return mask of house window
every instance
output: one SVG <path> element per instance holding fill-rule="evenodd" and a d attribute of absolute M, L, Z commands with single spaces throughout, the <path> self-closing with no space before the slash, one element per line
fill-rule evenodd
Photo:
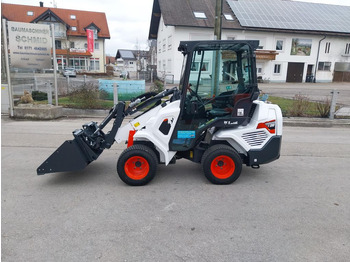
<path fill-rule="evenodd" d="M 207 19 L 207 18 L 204 12 L 193 12 L 194 16 L 199 19 Z"/>
<path fill-rule="evenodd" d="M 95 42 L 94 44 L 94 48 L 95 50 L 99 50 L 99 42 Z"/>
<path fill-rule="evenodd" d="M 225 19 L 229 21 L 233 21 L 234 19 L 231 14 L 224 14 Z"/>
<path fill-rule="evenodd" d="M 257 67 L 256 70 L 257 70 L 257 74 L 261 74 L 262 72 L 262 67 Z"/>
<path fill-rule="evenodd" d="M 168 59 L 167 64 L 167 72 L 170 73 L 171 73 L 172 69 L 172 60 L 170 59 Z"/>
<path fill-rule="evenodd" d="M 61 46 L 62 48 L 62 44 L 60 40 L 55 40 L 55 49 L 62 49 Z"/>
<path fill-rule="evenodd" d="M 166 50 L 166 39 L 163 39 L 163 43 L 162 47 L 163 45 L 162 51 L 165 52 Z"/>
<path fill-rule="evenodd" d="M 86 49 L 88 48 L 88 44 L 86 42 L 84 45 L 85 50 Z"/>
<path fill-rule="evenodd" d="M 70 48 L 75 48 L 75 43 L 74 42 L 70 42 Z"/>
<path fill-rule="evenodd" d="M 98 58 L 90 58 L 90 71 L 99 71 L 100 69 L 100 62 Z"/>
<path fill-rule="evenodd" d="M 77 27 L 73 26 L 71 28 L 72 31 L 77 31 Z"/>
<path fill-rule="evenodd" d="M 171 50 L 172 48 L 172 36 L 169 36 L 168 39 L 168 50 Z"/>
<path fill-rule="evenodd" d="M 318 70 L 323 71 L 330 71 L 331 66 L 331 62 L 319 62 L 318 65 Z"/>
<path fill-rule="evenodd" d="M 134 63 L 135 62 L 129 61 L 129 65 L 133 65 Z"/>
<path fill-rule="evenodd" d="M 330 49 L 330 42 L 326 42 L 325 49 L 325 53 L 329 53 Z"/>
<path fill-rule="evenodd" d="M 281 72 L 281 64 L 275 64 L 274 67 L 274 74 L 280 74 Z"/>
<path fill-rule="evenodd" d="M 346 46 L 345 50 L 345 54 L 350 54 L 350 43 L 347 43 Z"/>
<path fill-rule="evenodd" d="M 199 71 L 200 63 L 201 62 L 192 62 L 191 71 L 197 71 L 197 72 Z M 209 71 L 209 62 L 203 62 L 202 66 L 201 71 Z"/>
<path fill-rule="evenodd" d="M 86 57 L 73 57 L 69 59 L 69 67 L 72 67 L 78 70 L 86 70 L 87 64 Z"/>
<path fill-rule="evenodd" d="M 32 11 L 28 11 L 27 14 L 27 16 L 33 16 L 34 14 L 34 12 Z"/>
<path fill-rule="evenodd" d="M 88 27 L 90 28 L 85 28 L 93 31 L 94 39 L 94 40 L 98 39 L 98 32 L 96 28 L 94 27 Z"/>
<path fill-rule="evenodd" d="M 276 50 L 283 50 L 283 40 L 277 40 L 276 43 Z"/>
<path fill-rule="evenodd" d="M 70 15 L 70 19 L 75 20 L 76 20 L 76 15 Z"/>

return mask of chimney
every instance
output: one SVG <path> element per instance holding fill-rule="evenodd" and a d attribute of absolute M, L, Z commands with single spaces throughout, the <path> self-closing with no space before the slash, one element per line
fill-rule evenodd
<path fill-rule="evenodd" d="M 40 1 L 39 3 L 41 8 L 42 7 L 44 6 L 44 2 Z"/>

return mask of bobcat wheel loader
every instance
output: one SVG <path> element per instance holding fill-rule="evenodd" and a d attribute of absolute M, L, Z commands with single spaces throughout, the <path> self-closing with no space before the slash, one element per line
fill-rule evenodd
<path fill-rule="evenodd" d="M 179 86 L 164 91 L 158 94 L 150 92 L 134 98 L 127 108 L 124 102 L 120 102 L 111 109 L 109 115 L 99 124 L 92 122 L 73 132 L 74 139 L 64 142 L 37 170 L 38 176 L 47 173 L 75 171 L 81 170 L 99 157 L 103 150 L 112 146 L 114 142 L 127 142 L 127 148 L 120 155 L 117 164 L 117 174 L 126 184 L 134 186 L 145 185 L 155 177 L 158 163 L 167 165 L 183 158 L 201 164 L 206 178 L 214 184 L 230 184 L 240 176 L 243 164 L 256 168 L 279 158 L 282 135 L 282 116 L 280 108 L 276 105 L 266 103 L 258 100 L 259 92 L 256 73 L 255 51 L 259 41 L 239 41 L 181 41 L 178 49 L 184 56 L 182 75 Z M 102 129 L 114 118 L 112 129 L 106 133 Z M 121 126 L 124 118 L 132 115 L 136 116 L 125 125 Z"/>

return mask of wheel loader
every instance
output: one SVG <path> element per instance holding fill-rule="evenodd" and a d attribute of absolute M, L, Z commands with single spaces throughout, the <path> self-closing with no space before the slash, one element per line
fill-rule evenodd
<path fill-rule="evenodd" d="M 117 172 L 121 180 L 132 186 L 139 186 L 147 184 L 154 178 L 159 164 L 174 164 L 179 158 L 202 164 L 204 174 L 209 181 L 215 184 L 231 184 L 241 175 L 242 165 L 259 168 L 261 164 L 266 164 L 279 158 L 282 136 L 282 114 L 279 106 L 259 100 L 259 90 L 257 84 L 255 52 L 259 41 L 230 40 L 215 41 L 181 41 L 178 49 L 183 55 L 183 65 L 179 86 L 167 89 L 160 93 L 148 92 L 132 99 L 128 106 L 121 101 L 111 109 L 108 115 L 101 123 L 89 122 L 73 132 L 74 139 L 65 142 L 46 160 L 37 169 L 37 175 L 60 172 L 73 172 L 83 169 L 98 158 L 105 149 L 109 149 L 114 142 L 127 144 L 127 148 L 121 153 L 117 162 Z M 106 133 L 103 129 L 113 119 L 112 128 Z M 127 116 L 129 120 L 126 124 L 121 125 Z"/>

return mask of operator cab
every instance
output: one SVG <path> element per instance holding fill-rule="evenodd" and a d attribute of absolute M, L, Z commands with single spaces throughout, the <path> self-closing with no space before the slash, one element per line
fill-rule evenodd
<path fill-rule="evenodd" d="M 218 128 L 232 128 L 248 124 L 253 110 L 253 102 L 259 95 L 256 78 L 255 57 L 254 52 L 258 45 L 259 41 L 202 41 L 180 42 L 179 50 L 184 54 L 184 62 L 182 75 L 180 84 L 181 94 L 181 110 L 180 117 L 171 141 L 169 145 L 172 151 L 185 151 L 192 147 L 197 142 L 201 141 L 207 129 L 214 126 Z"/>

